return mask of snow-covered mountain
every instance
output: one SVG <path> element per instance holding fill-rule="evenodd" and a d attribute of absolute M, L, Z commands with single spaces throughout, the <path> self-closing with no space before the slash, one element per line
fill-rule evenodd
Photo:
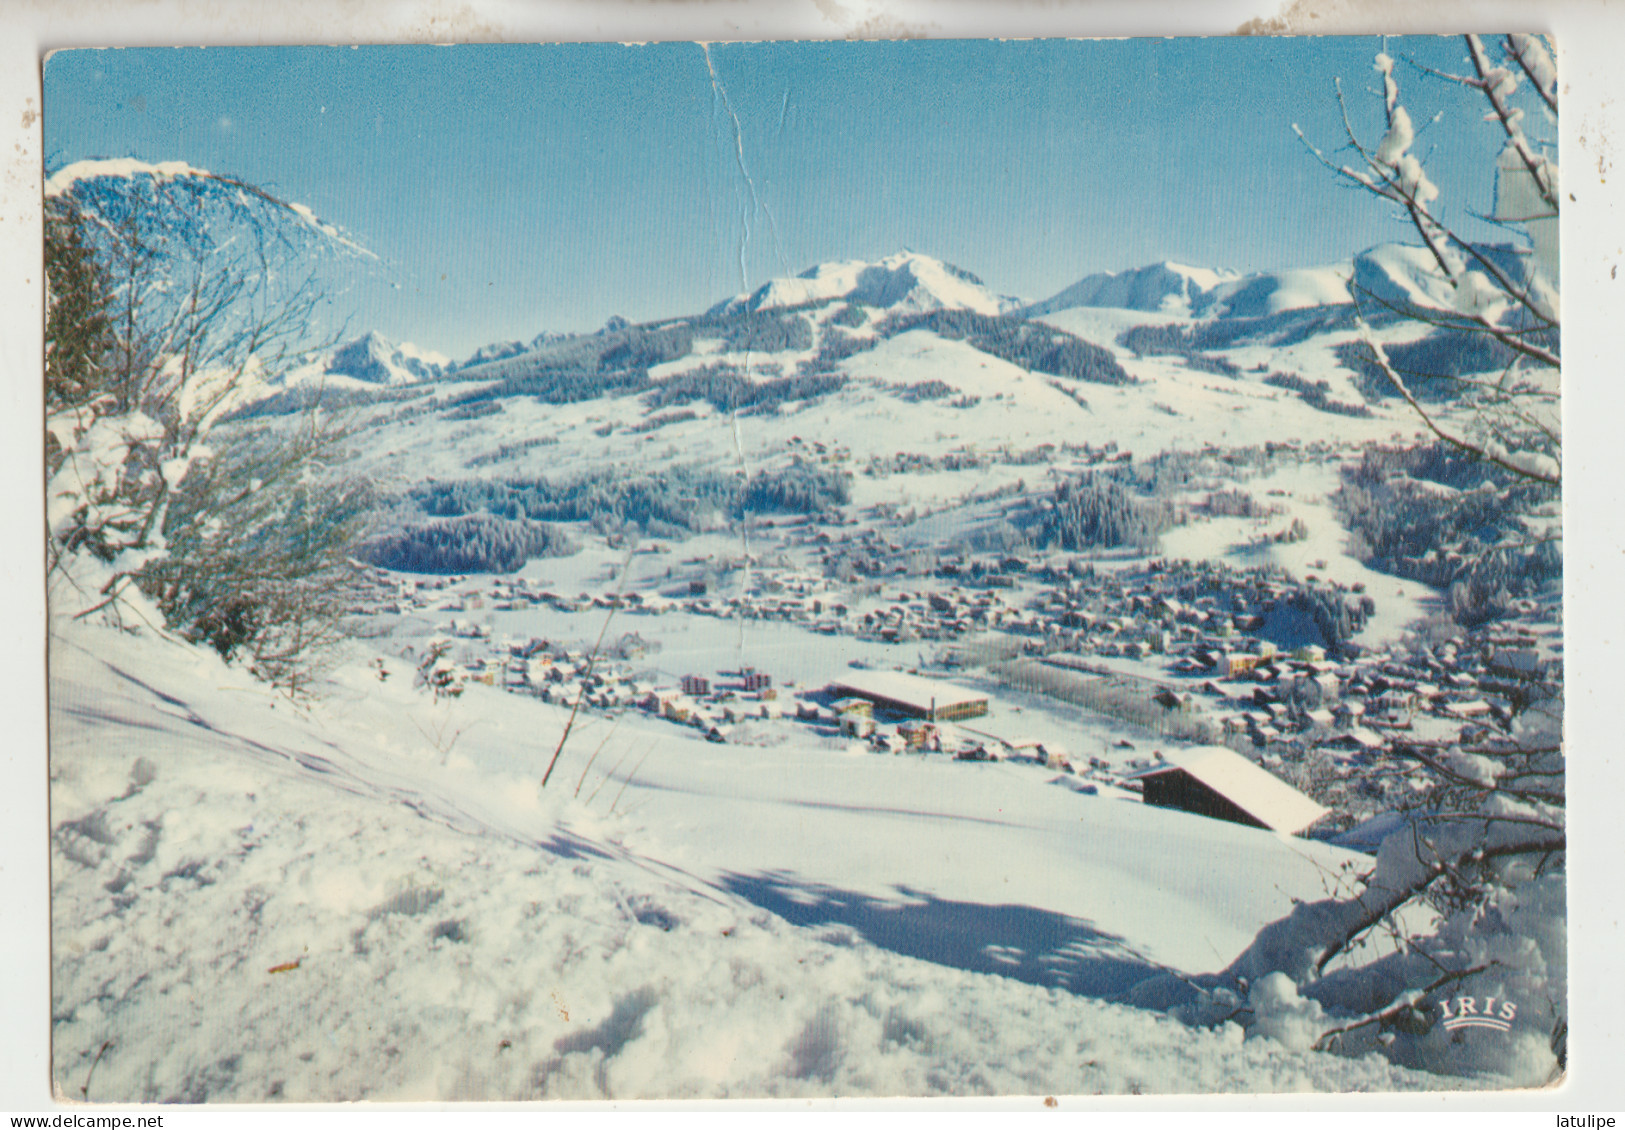
<path fill-rule="evenodd" d="M 542 332 L 527 343 L 519 340 L 509 340 L 487 344 L 478 349 L 465 360 L 451 367 L 460 370 L 509 358 L 542 348 L 546 344 L 566 338 L 571 335 L 551 332 Z"/>
<path fill-rule="evenodd" d="M 1241 318 L 1266 317 L 1291 310 L 1352 304 L 1358 299 L 1362 305 L 1374 308 L 1419 306 L 1451 309 L 1453 302 L 1449 289 L 1430 253 L 1418 246 L 1380 243 L 1344 261 L 1317 267 L 1255 272 L 1218 289 L 1211 297 L 1211 312 L 1217 316 Z"/>
<path fill-rule="evenodd" d="M 526 344 L 518 340 L 508 340 L 483 345 L 456 367 L 461 369 L 501 360 L 524 353 L 528 348 Z"/>
<path fill-rule="evenodd" d="M 1261 318 L 1301 309 L 1352 305 L 1358 295 L 1362 303 L 1373 306 L 1454 308 L 1455 300 L 1429 252 L 1423 247 L 1390 243 L 1376 245 L 1346 260 L 1319 266 L 1243 273 L 1165 262 L 1122 271 L 1091 274 L 1022 312 L 1029 317 L 1041 317 L 1074 308 L 1108 308 L 1157 312 L 1185 317 Z M 1497 246 L 1480 249 L 1516 278 L 1522 271 L 1511 248 Z M 1469 262 L 1469 273 L 1481 269 Z"/>
<path fill-rule="evenodd" d="M 1050 298 L 1027 307 L 1024 312 L 1030 316 L 1038 316 L 1078 307 L 1104 307 L 1164 312 L 1188 316 L 1201 313 L 1210 307 L 1216 293 L 1221 286 L 1234 283 L 1242 277 L 1233 271 L 1218 271 L 1169 262 L 1129 270 L 1090 274 Z"/>
<path fill-rule="evenodd" d="M 841 299 L 902 313 L 922 313 L 942 309 L 965 309 L 992 316 L 1020 308 L 1018 300 L 993 293 L 974 274 L 926 255 L 904 250 L 875 262 L 850 260 L 822 263 L 792 278 L 777 278 L 750 292 L 716 305 L 710 313 L 725 314 L 781 308 Z"/>
<path fill-rule="evenodd" d="M 658 325 L 707 324 L 700 336 L 716 333 L 721 324 L 768 312 L 804 320 L 815 337 L 823 336 L 822 317 L 806 311 L 844 303 L 860 304 L 882 315 L 962 310 L 986 316 L 1049 319 L 1067 312 L 1095 309 L 1144 312 L 1195 320 L 1271 318 L 1291 312 L 1354 307 L 1357 295 L 1368 316 L 1381 317 L 1386 309 L 1420 306 L 1454 310 L 1457 300 L 1425 248 L 1383 243 L 1342 261 L 1324 265 L 1243 273 L 1168 261 L 1122 271 L 1091 273 L 1045 300 L 1028 304 L 994 291 L 973 274 L 933 257 L 906 250 L 876 261 L 846 260 L 821 263 L 796 276 L 779 278 L 713 305 L 698 318 L 637 326 L 616 315 L 592 334 L 543 333 L 528 342 L 512 340 L 489 343 L 455 366 L 441 361 L 443 374 L 545 353 L 549 364 L 597 367 L 604 350 L 596 342 L 623 344 Z M 402 383 L 382 378 L 390 345 L 371 335 L 340 351 L 356 362 L 331 369 L 376 384 Z M 1482 249 L 1514 278 L 1524 271 L 1511 248 L 1491 247 Z M 646 358 L 660 364 L 680 357 L 663 347 Z M 422 369 L 394 362 L 412 375 Z"/>
<path fill-rule="evenodd" d="M 1308 307 L 1347 304 L 1352 301 L 1347 283 L 1355 265 L 1346 261 L 1325 266 L 1241 274 L 1232 270 L 1202 268 L 1168 262 L 1116 272 L 1090 274 L 1051 297 L 1024 309 L 1027 316 L 1040 317 L 1073 308 L 1111 308 L 1156 312 L 1187 317 L 1260 317 Z M 1386 258 L 1378 258 L 1376 269 L 1369 272 L 1374 278 L 1385 277 Z M 1361 260 L 1383 249 L 1377 248 L 1356 258 Z"/>
<path fill-rule="evenodd" d="M 450 359 L 441 354 L 407 343 L 396 344 L 376 332 L 369 332 L 361 337 L 337 347 L 307 370 L 305 376 L 342 377 L 372 385 L 400 386 L 438 378 L 451 368 Z"/>

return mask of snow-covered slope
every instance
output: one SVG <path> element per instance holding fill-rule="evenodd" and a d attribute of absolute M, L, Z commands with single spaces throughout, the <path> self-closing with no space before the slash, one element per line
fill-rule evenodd
<path fill-rule="evenodd" d="M 902 313 L 921 313 L 939 309 L 966 309 L 993 316 L 1020 306 L 1016 300 L 994 294 L 975 275 L 924 254 L 902 251 L 875 262 L 853 260 L 823 263 L 791 278 L 774 279 L 746 295 L 740 295 L 713 308 L 713 313 L 766 310 L 841 299 Z"/>
<path fill-rule="evenodd" d="M 1095 998 L 1148 969 L 1144 930 L 1218 919 L 1250 922 L 1320 892 L 1321 877 L 1301 842 L 981 772 L 984 767 L 705 747 L 663 731 L 621 728 L 620 743 L 654 747 L 641 770 L 601 763 L 587 781 L 609 787 L 586 801 L 569 795 L 600 735 L 582 733 L 547 793 L 536 786 L 565 712 L 477 686 L 451 710 L 412 690 L 406 666 L 354 656 L 316 706 L 297 710 L 204 651 L 59 619 L 52 646 L 54 1072 L 60 1090 L 100 1102 L 670 1098 L 1411 1089 L 1449 1084 L 1375 1060 L 1299 1055 L 1228 1025 L 1211 1032 Z M 1191 880 L 1164 906 L 1132 897 L 1136 874 L 1183 873 L 1190 858 L 1209 859 L 1212 884 Z M 864 866 L 835 883 L 831 869 L 857 851 Z M 994 886 L 966 886 L 969 859 Z M 858 771 L 883 760 L 879 778 Z"/>
<path fill-rule="evenodd" d="M 1350 263 L 1339 263 L 1331 266 L 1264 272 L 1248 276 L 1221 289 L 1212 295 L 1211 312 L 1221 317 L 1258 318 L 1306 308 L 1347 305 L 1352 301 L 1348 283 L 1352 270 Z"/>
<path fill-rule="evenodd" d="M 1267 271 L 1253 274 L 1215 291 L 1212 312 L 1221 317 L 1250 318 L 1263 317 L 1306 308 L 1347 305 L 1358 301 L 1368 316 L 1382 315 L 1390 308 L 1426 307 L 1455 310 L 1458 298 L 1425 247 L 1391 243 L 1374 246 L 1345 261 L 1318 267 Z M 1516 278 L 1520 271 L 1515 255 L 1505 247 L 1485 247 L 1480 249 Z M 1470 260 L 1466 265 L 1469 274 L 1481 274 L 1484 268 Z"/>
<path fill-rule="evenodd" d="M 1449 310 L 1459 309 L 1462 299 L 1444 279 L 1431 253 L 1423 247 L 1385 243 L 1356 256 L 1352 264 L 1352 285 L 1364 304 L 1399 307 L 1415 306 Z M 1484 245 L 1477 249 L 1511 278 L 1522 278 L 1525 268 L 1521 256 L 1508 245 Z M 1487 274 L 1482 265 L 1470 259 L 1464 263 L 1468 276 Z"/>

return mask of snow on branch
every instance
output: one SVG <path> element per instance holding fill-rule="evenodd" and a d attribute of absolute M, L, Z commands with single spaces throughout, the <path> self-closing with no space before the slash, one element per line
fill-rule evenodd
<path fill-rule="evenodd" d="M 1556 182 L 1555 167 L 1542 155 L 1533 150 L 1522 127 L 1523 111 L 1511 105 L 1510 99 L 1519 87 L 1519 77 L 1509 69 L 1492 64 L 1479 36 L 1469 34 L 1466 38 L 1479 85 L 1491 105 L 1493 119 L 1499 121 L 1507 137 L 1507 148 L 1514 153 L 1528 173 L 1538 194 L 1554 216 L 1560 210 Z"/>
<path fill-rule="evenodd" d="M 1362 318 L 1360 324 L 1366 344 L 1380 369 L 1414 413 L 1437 438 L 1469 455 L 1482 459 L 1518 476 L 1555 487 L 1561 487 L 1561 465 L 1555 457 L 1547 453 L 1509 449 L 1499 440 L 1475 442 L 1454 430 L 1446 428 L 1418 399 L 1392 364 L 1385 350 Z"/>
<path fill-rule="evenodd" d="M 196 167 L 184 161 L 150 163 L 131 158 L 82 160 L 65 166 L 47 178 L 43 187 L 46 200 L 69 198 L 94 212 L 98 186 L 126 184 L 128 188 L 114 187 L 114 193 L 127 194 L 142 177 L 155 189 L 167 184 L 188 182 L 229 190 L 237 205 L 245 210 L 257 203 L 292 217 L 302 226 L 339 249 L 370 259 L 377 259 L 376 255 L 333 224 L 323 220 L 307 205 L 282 199 L 249 182 Z"/>

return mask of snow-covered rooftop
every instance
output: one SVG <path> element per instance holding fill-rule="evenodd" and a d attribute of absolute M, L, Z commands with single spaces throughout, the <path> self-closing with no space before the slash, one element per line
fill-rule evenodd
<path fill-rule="evenodd" d="M 923 713 L 933 710 L 940 711 L 987 702 L 987 696 L 946 683 L 898 671 L 854 670 L 833 683 L 836 693 L 848 692 L 865 697 L 884 699 L 913 707 Z"/>
<path fill-rule="evenodd" d="M 1288 834 L 1302 830 L 1327 813 L 1325 808 L 1306 795 L 1229 748 L 1218 746 L 1203 746 L 1169 752 L 1164 755 L 1168 763 L 1139 774 L 1141 778 L 1182 770 L 1225 798 L 1271 829 Z"/>

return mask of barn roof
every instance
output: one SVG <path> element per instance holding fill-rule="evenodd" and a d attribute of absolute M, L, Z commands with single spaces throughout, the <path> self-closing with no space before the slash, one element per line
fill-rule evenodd
<path fill-rule="evenodd" d="M 1296 833 L 1326 814 L 1328 810 L 1298 790 L 1231 749 L 1218 746 L 1202 746 L 1168 752 L 1164 755 L 1167 763 L 1135 775 L 1142 779 L 1178 771 L 1183 771 L 1225 798 L 1269 828 L 1284 833 Z"/>
<path fill-rule="evenodd" d="M 861 697 L 880 698 L 909 705 L 924 713 L 934 704 L 939 711 L 957 706 L 986 702 L 988 696 L 945 683 L 897 671 L 855 670 L 847 672 L 832 684 L 837 693 L 848 692 Z"/>

